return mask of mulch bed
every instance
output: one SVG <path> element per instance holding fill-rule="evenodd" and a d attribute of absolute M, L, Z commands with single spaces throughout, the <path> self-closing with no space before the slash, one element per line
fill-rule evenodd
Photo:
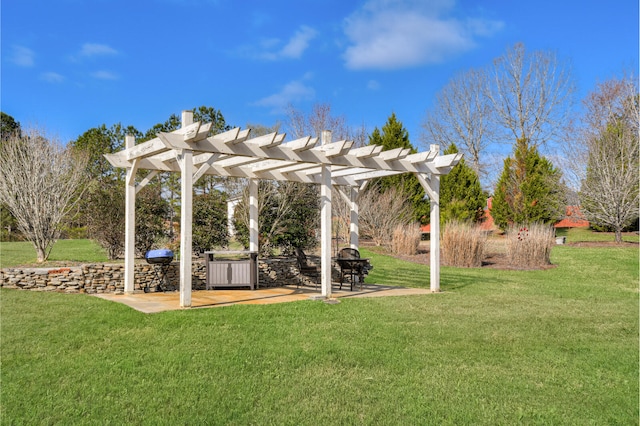
<path fill-rule="evenodd" d="M 502 253 L 487 253 L 482 263 L 483 268 L 518 270 L 523 270 L 524 268 L 517 267 L 509 264 L 506 255 Z M 429 250 L 421 250 L 417 255 L 395 255 L 392 257 L 407 261 L 420 264 L 429 265 L 430 263 L 430 259 Z M 535 269 L 547 269 L 554 268 L 556 265 L 548 265 Z"/>
<path fill-rule="evenodd" d="M 485 258 L 482 263 L 482 268 L 500 269 L 507 270 L 531 270 L 531 268 L 523 268 L 509 264 L 505 253 L 492 253 L 490 252 L 485 255 Z M 591 247 L 595 248 L 604 247 L 629 247 L 638 246 L 637 242 L 623 242 L 621 245 L 612 241 L 603 241 L 601 242 L 576 242 L 566 244 L 573 247 Z M 421 249 L 417 255 L 392 255 L 396 258 L 407 261 L 420 264 L 429 265 L 430 261 L 429 250 Z M 551 269 L 557 266 L 552 264 L 543 266 L 533 269 L 542 270 Z"/>

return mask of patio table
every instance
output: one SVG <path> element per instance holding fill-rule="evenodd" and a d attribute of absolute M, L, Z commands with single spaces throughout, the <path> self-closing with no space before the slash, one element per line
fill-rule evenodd
<path fill-rule="evenodd" d="M 364 281 L 365 268 L 369 263 L 370 258 L 343 258 L 339 257 L 334 259 L 340 267 L 341 271 L 340 286 L 340 290 L 342 287 L 343 279 L 346 273 L 350 273 L 351 283 L 351 290 L 353 290 L 354 277 L 358 275 L 360 286 L 360 290 L 362 290 L 363 281 Z"/>

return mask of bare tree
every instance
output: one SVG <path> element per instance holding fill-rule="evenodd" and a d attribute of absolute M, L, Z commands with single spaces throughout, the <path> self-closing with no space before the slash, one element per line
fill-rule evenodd
<path fill-rule="evenodd" d="M 322 130 L 328 130 L 332 131 L 334 140 L 350 139 L 354 132 L 348 127 L 345 116 L 333 116 L 331 113 L 331 104 L 315 104 L 312 109 L 311 113 L 307 115 L 302 111 L 296 109 L 290 104 L 287 110 L 287 118 L 286 125 L 289 135 L 293 138 L 298 138 L 306 136 L 320 137 Z"/>
<path fill-rule="evenodd" d="M 486 95 L 488 84 L 488 76 L 486 71 L 481 69 L 473 69 L 455 77 L 438 93 L 434 108 L 428 112 L 422 124 L 424 131 L 423 138 L 424 142 L 440 144 L 445 149 L 452 144 L 456 144 L 471 166 L 479 176 L 484 176 L 486 169 L 486 165 L 483 161 L 482 157 L 489 145 L 493 141 L 494 123 L 491 119 L 492 111 L 492 104 Z"/>
<path fill-rule="evenodd" d="M 274 242 L 278 237 L 285 233 L 291 233 L 292 221 L 295 221 L 297 225 L 308 223 L 312 224 L 306 231 L 311 231 L 315 228 L 317 220 L 316 215 L 309 215 L 309 212 L 317 212 L 317 203 L 318 195 L 314 185 L 295 182 L 259 180 L 258 203 L 259 230 L 260 240 L 260 254 L 267 256 L 271 254 L 276 246 Z M 242 194 L 242 202 L 237 208 L 236 217 L 245 229 L 249 230 L 249 195 L 247 186 Z M 305 217 L 294 217 L 302 213 Z M 309 203 L 308 208 L 304 208 L 305 203 Z"/>
<path fill-rule="evenodd" d="M 334 186 L 332 190 L 332 235 L 336 237 L 336 251 L 341 241 L 345 243 L 349 242 L 350 232 L 351 210 L 351 206 L 340 193 L 342 188 L 345 194 L 350 194 L 350 189 L 347 187 L 339 188 Z"/>
<path fill-rule="evenodd" d="M 407 196 L 394 187 L 387 189 L 382 194 L 376 186 L 368 188 L 360 193 L 358 200 L 359 206 L 359 225 L 361 234 L 372 238 L 376 245 L 382 245 L 390 247 L 394 230 L 399 225 L 405 225 L 412 222 L 412 208 L 410 203 L 407 203 Z"/>
<path fill-rule="evenodd" d="M 638 87 L 634 78 L 628 77 L 620 79 L 612 79 L 597 86 L 594 92 L 589 95 L 584 102 L 586 112 L 581 137 L 581 142 L 587 150 L 586 174 L 581 187 L 580 198 L 583 211 L 589 220 L 600 225 L 614 228 L 616 242 L 622 242 L 622 229 L 638 218 L 640 166 L 639 157 L 640 153 L 639 132 L 639 98 Z"/>
<path fill-rule="evenodd" d="M 39 263 L 47 260 L 54 243 L 60 234 L 59 224 L 78 199 L 78 191 L 84 178 L 87 158 L 78 152 L 62 145 L 60 141 L 54 138 L 49 138 L 43 131 L 32 129 L 23 129 L 22 135 L 11 137 L 0 145 L 0 201 L 6 205 L 17 220 L 19 228 L 26 238 L 33 243 Z"/>
<path fill-rule="evenodd" d="M 493 81 L 487 87 L 487 95 L 491 101 L 495 115 L 494 120 L 504 131 L 502 138 L 512 142 L 521 139 L 536 147 L 543 147 L 564 135 L 564 127 L 573 102 L 574 84 L 568 67 L 561 63 L 552 52 L 536 51 L 529 53 L 525 51 L 524 45 L 519 43 L 509 50 L 502 56 L 494 60 L 491 76 Z"/>

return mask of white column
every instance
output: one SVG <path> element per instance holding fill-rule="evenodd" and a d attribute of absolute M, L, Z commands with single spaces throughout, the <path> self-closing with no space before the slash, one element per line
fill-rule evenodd
<path fill-rule="evenodd" d="M 440 292 L 440 220 L 439 196 L 440 176 L 438 175 L 432 174 L 430 180 L 431 189 L 433 194 L 430 198 L 430 288 L 432 292 Z"/>
<path fill-rule="evenodd" d="M 359 191 L 357 187 L 351 187 L 350 194 L 350 199 L 351 203 L 350 210 L 350 247 L 354 249 L 359 249 L 359 214 L 358 197 Z"/>
<path fill-rule="evenodd" d="M 252 252 L 259 252 L 259 243 L 258 202 L 258 179 L 249 179 L 249 221 L 250 243 L 249 250 Z"/>
<path fill-rule="evenodd" d="M 332 269 L 331 258 L 331 210 L 332 196 L 331 173 L 330 165 L 322 165 L 321 170 L 321 264 L 321 295 L 327 298 L 331 298 L 332 285 L 332 280 L 331 273 Z M 330 131 L 323 131 L 321 136 L 322 144 L 326 144 L 331 143 L 332 136 Z"/>
<path fill-rule="evenodd" d="M 125 192 L 125 266 L 124 289 L 125 293 L 132 294 L 134 290 L 135 248 L 135 200 L 136 194 L 135 181 L 136 167 L 129 167 L 126 169 Z M 135 147 L 135 138 L 130 135 L 126 135 L 125 140 L 125 146 L 127 149 Z"/>
<path fill-rule="evenodd" d="M 180 307 L 191 307 L 192 277 L 192 229 L 193 165 L 192 150 L 183 149 L 178 156 L 178 161 L 181 171 L 181 231 L 180 260 Z M 193 120 L 193 113 L 190 111 L 182 111 L 182 128 L 192 124 Z"/>
<path fill-rule="evenodd" d="M 430 288 L 432 292 L 440 292 L 440 215 L 439 200 L 440 176 L 432 173 L 429 181 L 430 193 Z M 429 146 L 431 152 L 439 153 L 440 147 L 436 143 Z"/>

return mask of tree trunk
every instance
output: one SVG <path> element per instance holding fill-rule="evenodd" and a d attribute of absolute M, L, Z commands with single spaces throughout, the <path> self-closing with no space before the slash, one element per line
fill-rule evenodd
<path fill-rule="evenodd" d="M 622 228 L 618 227 L 616 227 L 615 232 L 615 242 L 618 244 L 622 244 L 623 240 L 622 239 Z"/>
<path fill-rule="evenodd" d="M 46 261 L 47 259 L 46 250 L 41 247 L 35 246 L 35 244 L 34 244 L 37 254 L 37 263 L 42 263 Z"/>

